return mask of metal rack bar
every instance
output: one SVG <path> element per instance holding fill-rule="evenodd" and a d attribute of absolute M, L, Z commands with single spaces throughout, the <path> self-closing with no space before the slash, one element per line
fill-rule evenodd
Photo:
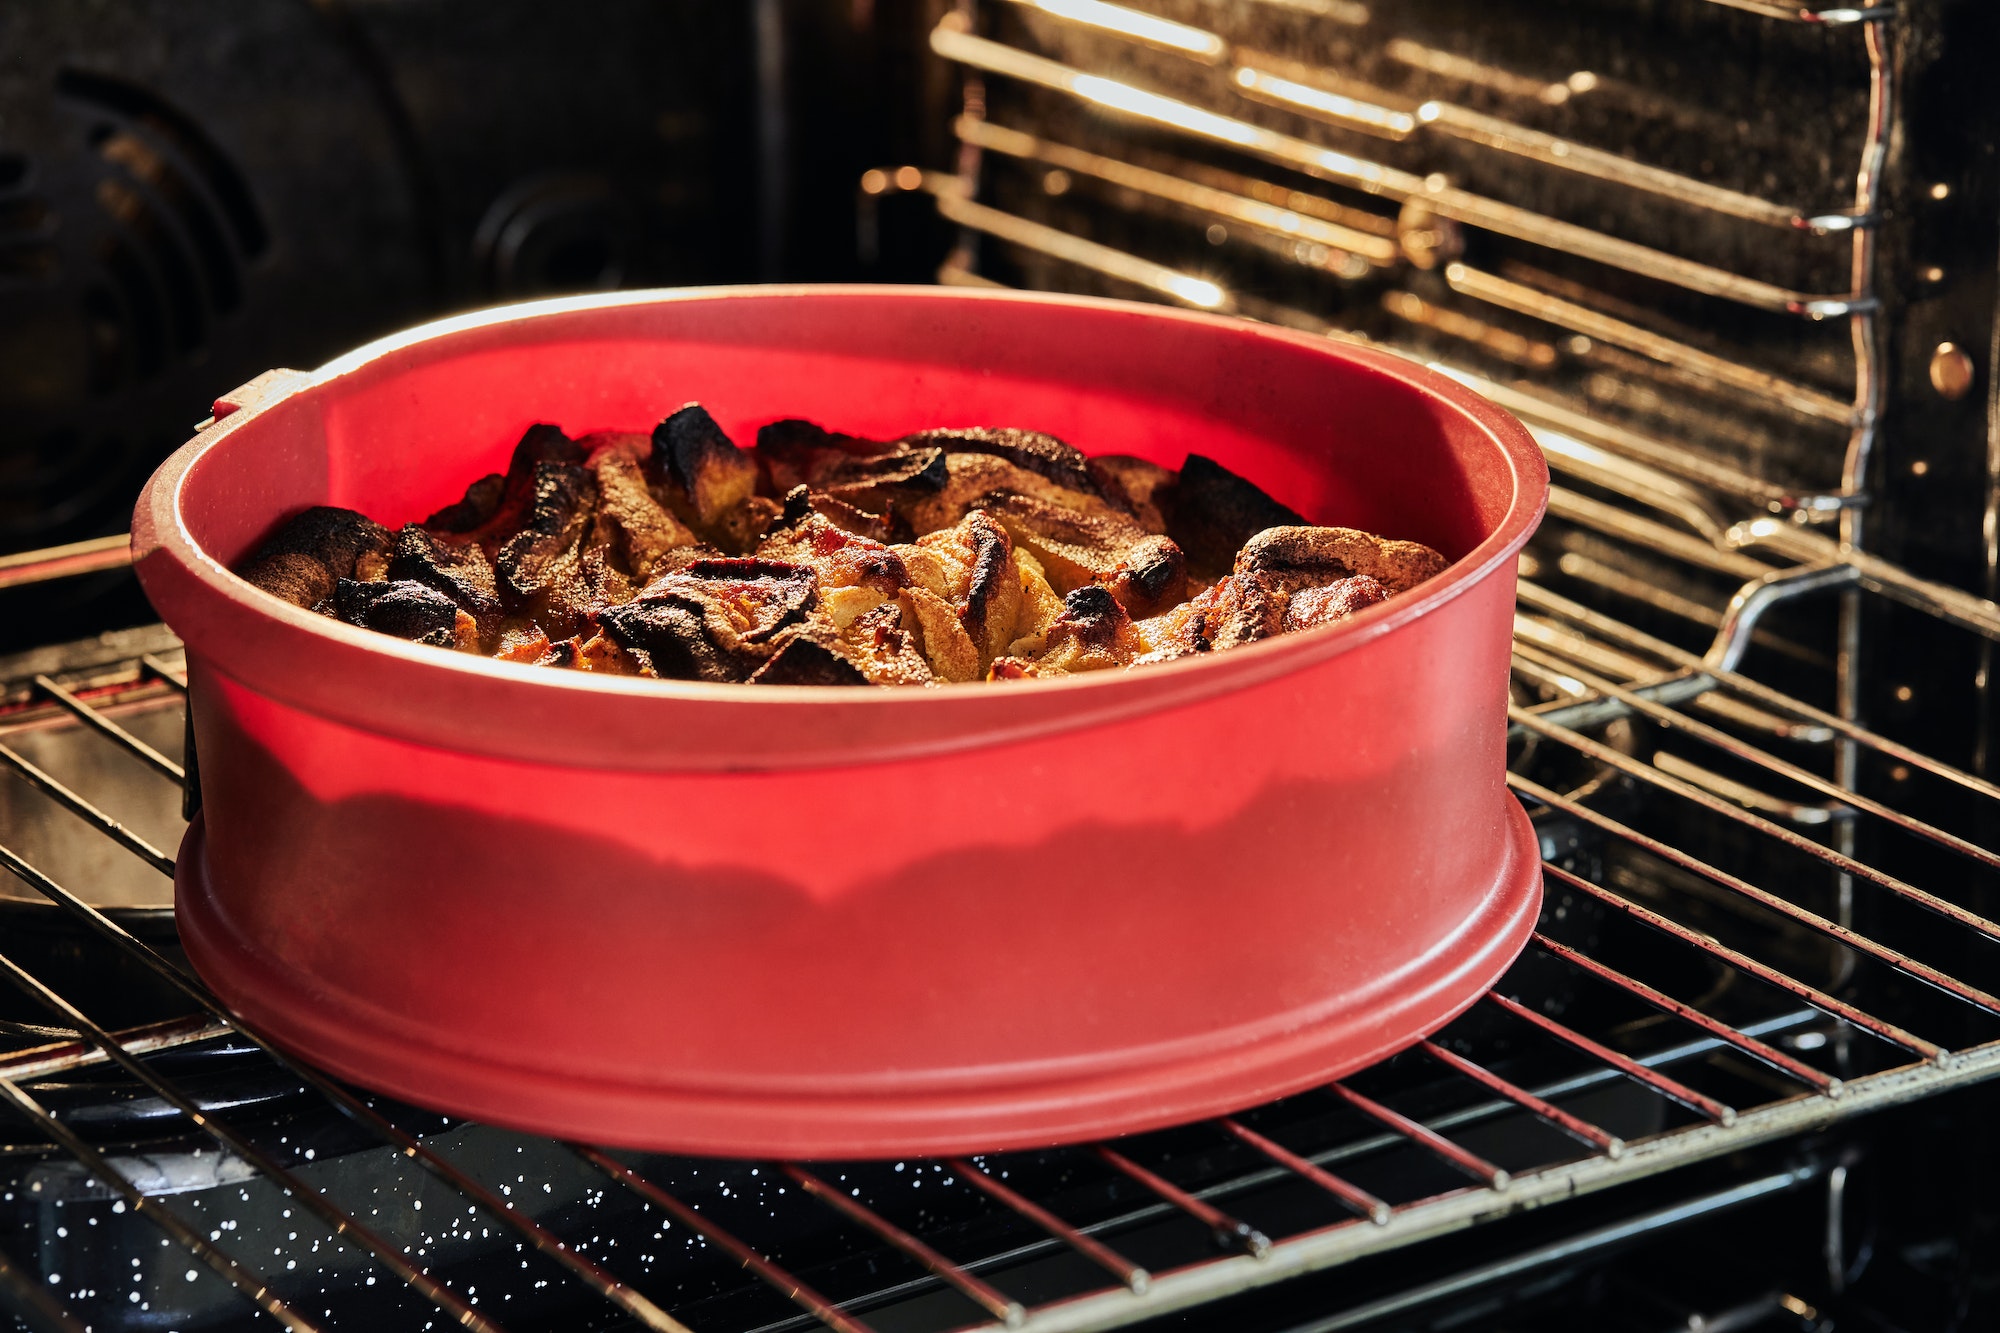
<path fill-rule="evenodd" d="M 1562 868 L 1545 862 L 1543 873 L 1641 921 L 1857 1027 L 1935 1063 L 1945 1063 L 1950 1053 L 1944 1048 L 1865 1011 L 1638 904 L 1629 901 Z M 1531 781 L 1510 774 L 1509 786 L 1537 801 L 1574 816 L 1614 836 L 1625 839 L 1658 856 L 1659 843 Z M 1697 863 L 1681 866 L 1727 887 L 1735 887 L 1722 872 L 1695 870 Z M 1823 926 L 1834 925 L 1795 909 Z"/>
<path fill-rule="evenodd" d="M 1244 1125 L 1234 1117 L 1224 1117 L 1216 1121 L 1224 1130 L 1292 1172 L 1306 1179 L 1332 1195 L 1344 1206 L 1377 1225 L 1385 1225 L 1390 1219 L 1392 1210 L 1386 1202 Z"/>
<path fill-rule="evenodd" d="M 22 779 L 171 879 L 175 872 L 175 861 L 103 812 L 84 798 L 4 744 L 0 744 L 0 760 L 13 769 Z"/>
<path fill-rule="evenodd" d="M 1624 1141 L 1598 1126 L 1560 1108 L 1430 1039 L 1419 1042 L 1419 1049 L 1440 1063 L 1522 1108 L 1594 1150 L 1615 1158 L 1624 1152 Z"/>
<path fill-rule="evenodd" d="M 1798 3 L 1785 0 L 1706 0 L 1709 3 L 1784 22 L 1822 25 L 1832 27 L 1893 18 L 1896 12 L 1895 7 L 1885 5 L 1836 7 L 1817 10 Z"/>
<path fill-rule="evenodd" d="M 1708 676 L 1726 688 L 1836 732 L 1890 758 L 2000 802 L 2000 786 L 1966 772 L 1834 714 L 1815 707 L 1735 671 L 1718 667 L 1701 656 L 1625 624 L 1525 579 L 1517 581 L 1518 600 L 1534 608 L 1571 620 L 1599 636 L 1663 659 L 1681 670 Z"/>
<path fill-rule="evenodd" d="M 0 974 L 41 1005 L 60 1016 L 118 1066 L 183 1115 L 194 1126 L 277 1183 L 287 1195 L 327 1226 L 336 1236 L 368 1254 L 462 1327 L 478 1333 L 504 1333 L 500 1325 L 408 1259 L 402 1250 L 302 1181 L 229 1125 L 206 1113 L 67 1000 L 4 954 L 0 952 Z"/>
<path fill-rule="evenodd" d="M 0 589 L 125 567 L 131 564 L 130 539 L 128 534 L 117 534 L 56 547 L 0 556 Z"/>
<path fill-rule="evenodd" d="M 1585 306 L 1458 262 L 1445 266 L 1446 283 L 1459 294 L 1632 351 L 1703 380 L 1778 403 L 1803 416 L 1844 425 L 1851 423 L 1854 410 L 1851 404 L 1807 386 L 1731 360 Z"/>
<path fill-rule="evenodd" d="M 158 1200 L 150 1197 L 114 1168 L 100 1152 L 54 1116 L 11 1078 L 0 1077 L 0 1098 L 26 1117 L 39 1131 L 77 1160 L 97 1181 L 118 1196 L 136 1214 L 153 1222 L 267 1314 L 295 1333 L 316 1333 L 321 1326 L 292 1308 L 258 1276 L 185 1223 Z"/>
<path fill-rule="evenodd" d="M 967 1159 L 951 1158 L 945 1162 L 960 1179 L 1030 1221 L 1067 1246 L 1103 1269 L 1134 1292 L 1143 1293 L 1151 1281 L 1148 1271 L 1103 1243 L 1075 1228 L 1032 1200 L 1012 1189 L 990 1173 Z"/>
<path fill-rule="evenodd" d="M 1815 858 L 1839 870 L 1883 887 L 1897 896 L 1991 939 L 2000 940 L 2000 924 L 1992 921 L 1792 830 L 1788 829 L 1602 743 L 1513 705 L 1509 707 L 1510 718 L 1548 739 L 1553 740 L 1654 787 L 1665 790 Z M 1949 977 L 1931 983 L 1993 1012 L 2000 1013 L 2000 999 Z"/>
<path fill-rule="evenodd" d="M 1240 1250 L 1259 1259 L 1270 1251 L 1271 1242 L 1263 1233 L 1245 1222 L 1233 1217 L 1106 1145 L 1098 1145 L 1095 1152 L 1100 1159 L 1159 1198 L 1206 1226 L 1219 1246 Z"/>
<path fill-rule="evenodd" d="M 187 694 L 187 683 L 183 673 L 177 674 L 170 664 L 154 654 L 142 654 L 139 660 L 155 677 L 183 696 Z"/>
<path fill-rule="evenodd" d="M 804 1168 L 788 1162 L 781 1167 L 802 1189 L 909 1257 L 1010 1328 L 1017 1328 L 1024 1322 L 1026 1312 L 1019 1303 L 951 1261 L 923 1241 L 891 1223 L 853 1197 L 838 1190 Z"/>
<path fill-rule="evenodd" d="M 1012 0 L 1015 4 L 1042 12 L 1062 22 L 1083 27 L 1210 64 L 1220 63 L 1228 57 L 1229 44 L 1213 32 L 1103 0 Z"/>
<path fill-rule="evenodd" d="M 646 1201 L 735 1258 L 739 1263 L 836 1333 L 873 1333 L 866 1324 L 846 1314 L 818 1292 L 661 1187 L 599 1149 L 586 1145 L 571 1145 L 577 1154 Z"/>
<path fill-rule="evenodd" d="M 177 783 L 185 783 L 185 772 L 181 765 L 174 763 L 142 740 L 86 704 L 65 688 L 46 675 L 36 675 L 33 683 L 53 699 L 58 705 L 162 774 Z"/>
<path fill-rule="evenodd" d="M 1548 953 L 1688 1023 L 1827 1096 L 1838 1096 L 1841 1081 L 1703 1012 L 1538 931 L 1533 936 L 1534 942 Z"/>
<path fill-rule="evenodd" d="M 77 1037 L 0 1056 L 0 1076 L 20 1082 L 109 1062 L 104 1052 Z M 197 1015 L 122 1029 L 113 1036 L 128 1053 L 143 1054 L 175 1049 L 224 1036 L 234 1029 L 227 1024 Z"/>
<path fill-rule="evenodd" d="M 1355 1109 L 1415 1143 L 1437 1157 L 1495 1191 L 1505 1190 L 1512 1179 L 1509 1173 L 1414 1120 L 1339 1083 L 1326 1084 L 1327 1089 Z"/>
<path fill-rule="evenodd" d="M 1801 211 L 1434 98 L 1415 105 L 1385 90 L 1330 76 L 1330 70 L 1262 52 L 1233 48 L 1231 41 L 1208 29 L 1163 20 L 1146 11 L 1098 0 L 1013 0 L 1061 22 L 1175 54 L 1213 68 L 1235 60 L 1230 82 L 1238 94 L 1358 132 L 1401 143 L 1427 128 L 1453 138 L 1675 202 L 1770 226 L 1821 233 L 1850 230 L 1866 222 L 1849 215 L 1807 216 Z M 1474 71 L 1470 61 L 1397 38 L 1385 50 L 1415 68 L 1449 77 L 1465 77 Z M 1481 65 L 1481 82 L 1527 90 L 1537 103 L 1568 99 L 1573 90 L 1565 83 L 1546 84 Z"/>
<path fill-rule="evenodd" d="M 1052 254 L 1168 298 L 1203 309 L 1230 312 L 1236 305 L 1225 289 L 1213 282 L 1148 261 L 967 199 L 954 188 L 933 188 L 939 214 L 948 220 Z"/>
<path fill-rule="evenodd" d="M 1558 1040 L 1618 1070 L 1642 1085 L 1726 1128 L 1737 1121 L 1736 1110 L 1628 1057 L 1521 1003 L 1495 991 L 1484 997 L 1507 1012 L 1529 1023 Z"/>
<path fill-rule="evenodd" d="M 1888 821 L 1901 830 L 1950 850 L 1991 869 L 2000 869 L 2000 854 L 1897 810 L 1840 783 L 1768 753 L 1706 723 L 1664 706 L 1582 667 L 1565 664 L 1564 669 L 1588 687 L 1625 705 L 1629 709 L 1662 725 L 1694 737 L 1730 755 L 1763 768 L 1840 803 Z M 1999 939 L 2000 926 L 1968 913 L 1971 919 L 1959 922 Z M 1519 643 L 1514 651 L 1547 664 L 1555 659 Z"/>
<path fill-rule="evenodd" d="M 1873 309 L 1873 298 L 1857 294 L 1817 295 L 1791 290 L 1536 213 L 1447 185 L 1435 186 L 1416 174 L 1324 147 L 1111 78 L 1094 74 L 966 32 L 956 14 L 948 14 L 931 33 L 931 49 L 942 58 L 990 73 L 1032 83 L 1162 128 L 1237 149 L 1309 175 L 1401 203 L 1418 198 L 1437 216 L 1576 255 L 1699 293 L 1773 312 L 1818 320 Z"/>
<path fill-rule="evenodd" d="M 657 1333 L 688 1333 L 685 1327 L 652 1302 L 564 1243 L 561 1239 L 379 1113 L 359 1097 L 284 1052 L 220 1006 L 201 985 L 98 910 L 88 905 L 0 844 L 0 864 L 193 1001 L 201 1009 L 245 1037 L 288 1072 L 325 1097 L 336 1108 L 516 1232 L 539 1253 L 557 1263 L 612 1304 Z"/>
<path fill-rule="evenodd" d="M 1356 255 L 1377 267 L 1395 263 L 1399 252 L 1393 239 L 1369 234 L 1290 209 L 1013 130 L 983 119 L 961 116 L 956 123 L 958 139 L 976 147 L 1020 159 L 1036 161 L 1078 175 L 1091 177 L 1217 218 Z"/>

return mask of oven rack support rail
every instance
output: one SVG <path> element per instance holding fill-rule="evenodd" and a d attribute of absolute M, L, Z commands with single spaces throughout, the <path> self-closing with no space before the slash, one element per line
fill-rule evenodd
<path fill-rule="evenodd" d="M 1869 1007 L 1687 917 L 1685 892 L 1646 895 L 1551 860 L 1544 867 L 1550 900 L 1590 906 L 1706 967 L 1764 986 L 1793 1006 L 1783 1018 L 1737 1023 L 1600 959 L 1548 911 L 1524 961 L 1475 1008 L 1565 1052 L 1578 1072 L 1526 1087 L 1463 1041 L 1429 1040 L 1415 1048 L 1470 1099 L 1446 1113 L 1415 1116 L 1345 1083 L 1325 1089 L 1326 1102 L 1372 1127 L 1367 1138 L 1306 1154 L 1235 1115 L 1205 1127 L 1251 1152 L 1256 1168 L 1198 1188 L 1174 1181 L 1172 1163 L 1147 1162 L 1142 1139 L 1074 1148 L 1136 1186 L 1143 1205 L 1083 1224 L 1009 1185 L 993 1158 L 943 1163 L 950 1186 L 975 1193 L 1043 1238 L 1002 1254 L 948 1256 L 866 1199 L 843 1193 L 803 1163 L 779 1164 L 799 1192 L 792 1207 L 821 1207 L 868 1242 L 903 1254 L 964 1303 L 966 1326 L 1077 1331 L 1118 1327 L 2000 1075 L 2000 1040 L 1953 1050 L 1929 1017 Z M 1516 678 L 1553 698 L 1512 710 L 1514 733 L 1743 835 L 1933 920 L 1957 957 L 2000 950 L 2000 926 L 1936 889 L 1909 882 L 1809 835 L 1829 809 L 1949 851 L 1982 873 L 2000 869 L 2000 852 L 1854 791 L 1751 740 L 1860 748 L 1959 789 L 1992 818 L 2000 787 L 1739 673 L 1741 646 L 1771 600 L 1829 590 L 1896 597 L 1951 623 L 2000 637 L 2000 618 L 1828 543 L 1783 568 L 1624 509 L 1574 495 L 1552 507 L 1565 520 L 1744 581 L 1708 654 L 1695 654 L 1525 579 L 1516 621 Z M 430 1304 L 460 1327 L 497 1330 L 505 1322 L 281 1165 L 224 1114 L 207 1113 L 148 1057 L 227 1034 L 256 1044 L 308 1088 L 642 1328 L 686 1327 L 636 1279 L 586 1255 L 358 1094 L 270 1045 L 169 962 L 0 842 L 0 868 L 182 993 L 186 1017 L 112 1033 L 0 951 L 0 977 L 40 1001 L 51 1023 L 77 1035 L 0 1056 L 0 1097 L 107 1189 L 286 1328 L 325 1326 L 283 1282 L 183 1221 L 34 1099 L 32 1081 L 84 1066 L 115 1064 Z M 178 652 L 157 646 L 67 673 L 53 668 L 0 684 L 0 763 L 79 824 L 168 876 L 173 860 L 6 743 L 10 730 L 65 723 L 129 752 L 161 782 L 181 782 L 181 768 L 119 723 L 121 712 L 185 696 Z M 1768 921 L 1907 979 L 1961 1011 L 1995 1019 L 2000 1003 L 1973 974 L 1913 954 L 1799 903 L 1792 884 L 1760 884 L 1605 813 L 1593 799 L 1601 780 L 1565 793 L 1521 772 L 1509 778 L 1521 799 Z M 654 1179 L 625 1155 L 581 1143 L 570 1150 L 605 1180 L 725 1252 L 794 1303 L 797 1326 L 862 1333 L 879 1295 L 836 1302 Z M 1528 964 L 1613 990 L 1675 1025 L 1676 1044 L 1635 1057 L 1577 1015 L 1547 1016 Z M 1346 1178 L 1345 1164 L 1400 1146 L 1433 1156 L 1464 1183 L 1428 1197 L 1387 1202 Z M 1531 1169 L 1507 1171 L 1465 1146 L 1463 1132 L 1506 1114 L 1528 1114 L 1561 1133 L 1574 1151 Z M 1310 1230 L 1267 1234 L 1232 1210 L 1248 1191 L 1284 1176 L 1321 1191 L 1342 1219 Z M 1566 1106 L 1579 1091 L 1623 1081 L 1672 1108 L 1684 1123 L 1627 1141 Z M 1202 1225 L 1224 1253 L 1152 1273 L 1119 1252 L 1121 1232 L 1176 1213 Z M 1591 734 L 1616 718 L 1634 718 L 1761 774 L 1757 784 L 1723 780 L 1702 765 L 1631 754 Z M 1102 1287 L 1038 1306 L 1007 1294 L 1010 1265 L 1066 1250 L 1103 1274 Z M 81 1328 L 59 1304 L 0 1236 L 0 1295 L 44 1328 Z M 1721 1058 L 1761 1070 L 1762 1094 L 1735 1105 L 1700 1087 L 1703 1062 Z M 1830 1052 L 1854 1042 L 1891 1054 L 1858 1075 L 1825 1068 Z M 1803 1021 L 1830 1032 L 1817 1062 L 1779 1040 Z M 1770 550 L 1800 557 L 1799 539 L 1825 540 L 1785 524 Z M 1680 502 L 1671 486 L 1646 498 L 1669 514 Z"/>
<path fill-rule="evenodd" d="M 978 34 L 976 0 L 961 0 L 929 34 L 932 53 L 966 72 L 969 92 L 988 76 L 1047 90 L 1085 110 L 1289 171 L 1399 207 L 1396 220 L 1323 199 L 1239 176 L 1225 189 L 1088 152 L 986 119 L 984 95 L 974 92 L 956 126 L 965 180 L 908 167 L 867 172 L 862 181 L 864 216 L 872 196 L 921 188 L 936 194 L 941 215 L 960 227 L 1149 291 L 1155 298 L 1313 327 L 1318 319 L 976 201 L 980 155 L 995 153 L 1098 180 L 1263 237 L 1263 248 L 1346 280 L 1402 263 L 1441 268 L 1451 290 L 1476 305 L 1620 349 L 1700 382 L 1759 397 L 1803 421 L 1845 429 L 1839 484 L 1814 491 L 1781 486 L 1614 426 L 1600 431 L 1602 442 L 1762 506 L 1813 522 L 1838 520 L 1843 546 L 1863 545 L 1860 518 L 1881 412 L 1885 376 L 1876 244 L 1897 90 L 1890 40 L 1897 15 L 1894 5 L 1814 7 L 1773 0 L 1704 0 L 1766 20 L 1857 33 L 1867 60 L 1866 112 L 1849 201 L 1781 201 L 1748 194 L 1436 97 L 1420 101 L 1372 87 L 1342 72 L 1238 48 L 1221 33 L 1151 13 L 1137 0 L 989 0 L 987 8 L 1032 11 L 1036 20 L 1224 75 L 1229 107 L 1162 94 L 1118 67 L 1082 68 Z M 1678 255 L 1456 186 L 1451 180 L 1274 130 L 1234 112 L 1250 103 L 1388 144 L 1437 140 L 1565 173 L 1624 193 L 1635 208 L 1666 200 L 1702 216 L 1749 223 L 1773 232 L 1848 239 L 1844 290 L 1805 291 Z M 1748 310 L 1812 321 L 1845 320 L 1853 355 L 1853 390 L 1845 399 L 1722 356 L 1526 282 L 1480 271 L 1412 238 L 1412 226 L 1471 229 L 1563 253 Z M 1396 62 L 1469 80 L 1527 102 L 1557 107 L 1600 87 L 1594 73 L 1547 84 L 1397 38 L 1383 49 Z M 1373 17 L 1367 6 L 1333 4 L 1316 11 L 1330 28 L 1367 26 Z M 983 284 L 962 250 L 939 275 L 946 282 Z M 1483 332 L 1553 361 L 1555 347 L 1488 330 Z"/>

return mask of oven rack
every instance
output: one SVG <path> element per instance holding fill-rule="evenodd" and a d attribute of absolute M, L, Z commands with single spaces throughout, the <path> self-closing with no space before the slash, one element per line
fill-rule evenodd
<path fill-rule="evenodd" d="M 1891 6 L 1812 7 L 1761 0 L 1704 0 L 1703 7 L 1847 34 L 1866 57 L 1865 85 L 1825 92 L 1866 99 L 1858 145 L 1829 144 L 1835 159 L 1854 153 L 1851 198 L 1774 198 L 1719 186 L 1660 164 L 1533 126 L 1537 113 L 1606 95 L 1607 80 L 1587 70 L 1553 81 L 1526 76 L 1380 30 L 1396 16 L 1360 5 L 1312 7 L 1332 46 L 1357 33 L 1392 65 L 1429 77 L 1433 93 L 1394 93 L 1327 63 L 1301 63 L 1256 49 L 1172 6 L 1090 0 L 960 0 L 930 32 L 931 51 L 965 73 L 967 98 L 954 130 L 961 146 L 959 178 L 907 168 L 864 176 L 863 196 L 928 188 L 945 220 L 1177 303 L 1318 327 L 1322 319 L 1238 292 L 1212 274 L 1182 272 L 978 200 L 982 160 L 990 155 L 1045 169 L 1052 180 L 1095 179 L 1126 213 L 1161 207 L 1299 268 L 1351 282 L 1376 274 L 1435 269 L 1456 306 L 1449 308 L 1393 283 L 1380 300 L 1398 321 L 1525 370 L 1532 380 L 1565 363 L 1622 357 L 1625 366 L 1768 412 L 1801 430 L 1839 432 L 1838 475 L 1777 483 L 1703 448 L 1669 444 L 1614 425 L 1597 428 L 1598 443 L 1768 510 L 1839 524 L 1845 545 L 1863 545 L 1860 517 L 1882 410 L 1884 371 L 1876 260 L 1886 157 L 1897 110 Z M 1649 311 L 1626 310 L 1606 292 L 1477 268 L 1451 238 L 1468 231 L 1503 239 L 1717 302 L 1716 308 L 1847 327 L 1853 390 L 1843 395 L 1694 343 Z M 1747 225 L 1783 248 L 1810 237 L 1844 239 L 1838 276 L 1811 290 L 1646 243 L 1459 185 L 1411 151 L 1443 144 L 1588 183 L 1627 218 L 1667 205 L 1697 224 Z M 1060 141 L 1061 130 L 1004 124 L 988 107 L 988 78 L 1031 87 L 1072 107 L 1069 129 L 1089 120 L 1227 154 L 1242 170 L 1179 160 L 1148 165 Z M 1130 52 L 1131 59 L 1049 55 L 981 32 L 983 15 L 1030 18 L 1036 27 Z M 1161 86 L 1138 59 L 1175 62 L 1205 91 Z M 1280 133 L 1251 114 L 1270 107 L 1313 129 Z M 965 247 L 946 264 L 945 281 L 978 281 Z M 1484 111 L 1444 90 L 1467 87 L 1501 104 Z M 1313 181 L 1308 189 L 1261 178 L 1260 165 Z"/>
<path fill-rule="evenodd" d="M 1979 877 L 2000 867 L 1995 851 L 1823 775 L 1842 743 L 1974 801 L 1989 829 L 2000 788 L 1739 671 L 1766 607 L 1832 590 L 1900 599 L 1991 635 L 2000 631 L 1991 606 L 1814 546 L 1804 561 L 1792 541 L 1729 550 L 1665 520 L 1686 506 L 1667 483 L 1646 512 L 1581 492 L 1560 492 L 1550 523 L 1674 560 L 1738 587 L 1709 610 L 1715 641 L 1699 653 L 1586 603 L 1620 591 L 1530 563 L 1516 621 L 1515 791 L 1539 813 L 1549 902 L 1528 954 L 1467 1016 L 1413 1051 L 1322 1091 L 1192 1129 L 1235 1154 L 1218 1170 L 1146 1136 L 1060 1151 L 1118 1183 L 1118 1206 L 1069 1216 L 1060 1197 L 1009 1184 L 1011 1155 L 911 1165 L 1013 1228 L 1008 1243 L 968 1252 L 960 1232 L 911 1220 L 907 1198 L 844 1190 L 838 1164 L 772 1163 L 788 1189 L 774 1209 L 819 1209 L 865 1244 L 910 1261 L 910 1278 L 821 1294 L 749 1225 L 718 1221 L 719 1199 L 678 1184 L 670 1161 L 569 1144 L 570 1160 L 737 1263 L 792 1303 L 796 1316 L 735 1327 L 869 1329 L 869 1312 L 893 1301 L 957 1299 L 959 1312 L 931 1326 L 1087 1330 L 1130 1324 L 1977 1082 L 2000 1071 L 2000 1000 L 1983 988 L 2000 927 L 1965 904 L 1961 881 L 1911 879 L 1814 836 L 1860 823 L 1946 853 Z M 36 1100 L 35 1081 L 109 1062 L 187 1118 L 242 1170 L 268 1180 L 451 1324 L 506 1327 L 506 1299 L 460 1291 L 408 1239 L 380 1231 L 305 1179 L 258 1127 L 200 1107 L 157 1059 L 222 1037 L 253 1044 L 364 1131 L 638 1328 L 710 1328 L 627 1265 L 586 1252 L 397 1113 L 285 1055 L 227 1013 L 191 978 L 0 839 L 0 867 L 179 992 L 186 1012 L 139 1028 L 108 1032 L 0 947 L 0 974 L 42 1002 L 48 1026 L 75 1032 L 0 1054 L 0 1095 L 46 1142 L 264 1313 L 295 1330 L 331 1326 L 304 1288 L 200 1230 Z M 60 725 L 133 755 L 158 783 L 180 782 L 181 768 L 120 720 L 184 703 L 183 661 L 170 636 L 154 628 L 18 663 L 0 691 L 0 762 L 88 837 L 103 836 L 165 875 L 172 856 L 21 755 L 7 734 Z M 0 1291 L 34 1327 L 80 1329 L 22 1234 L 0 1235 Z M 1358 1182 L 1387 1155 L 1424 1156 L 1456 1179 L 1403 1198 Z M 1497 1123 L 1529 1120 L 1553 1132 L 1534 1160 L 1497 1161 L 1480 1136 Z M 1176 1219 L 1199 1240 L 1163 1262 L 1130 1257 L 1135 1238 Z M 1634 1131 L 1590 1112 L 1591 1096 L 1616 1085 L 1653 1108 Z M 1272 1224 L 1274 1191 L 1306 1192 L 1326 1214 L 1312 1225 Z M 1048 1298 L 1036 1267 L 1066 1254 L 1097 1279 Z M 1661 832 L 1668 807 L 1693 819 L 1691 837 Z M 74 560 L 15 560 L 17 578 Z M 1437 1086 L 1412 1095 L 1406 1070 L 1420 1065 Z M 1666 479 L 1628 472 L 1612 477 L 1631 491 Z M 1635 724 L 1662 739 L 1656 753 L 1630 741 Z M 1578 987 L 1607 1002 L 1561 1004 Z M 1689 993 L 1689 975 L 1726 981 Z M 1545 1059 L 1520 1065 L 1524 1044 Z"/>

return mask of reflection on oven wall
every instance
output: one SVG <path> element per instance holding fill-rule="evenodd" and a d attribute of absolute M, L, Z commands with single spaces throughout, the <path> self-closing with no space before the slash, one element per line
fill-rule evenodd
<path fill-rule="evenodd" d="M 1358 0 L 976 0 L 942 18 L 929 42 L 961 78 L 956 155 L 863 181 L 880 196 L 927 192 L 961 235 L 941 278 L 1169 301 L 1379 342 L 1453 369 L 1537 427 L 1572 492 L 1635 511 L 1705 541 L 1762 516 L 1864 547 L 1931 579 L 1991 598 L 2000 562 L 1990 397 L 2000 190 L 1994 142 L 2000 102 L 1981 53 L 2000 49 L 2000 11 L 1968 0 L 1910 0 L 1879 36 L 1858 10 L 1737 0 L 1362 3 Z M 1991 650 L 1961 636 L 1945 648 L 1890 605 L 1797 632 L 1799 650 L 1840 673 L 1865 713 L 1925 726 L 1925 741 L 1968 763 L 1992 761 Z M 1632 613 L 1683 630 L 1707 590 L 1659 583 L 1650 568 L 1591 568 Z M 1595 554 L 1551 530 L 1541 543 L 1549 561 L 1590 566 Z"/>

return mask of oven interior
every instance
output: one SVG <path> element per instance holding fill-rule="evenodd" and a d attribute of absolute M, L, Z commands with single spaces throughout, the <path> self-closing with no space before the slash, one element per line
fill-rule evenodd
<path fill-rule="evenodd" d="M 2000 21 L 1970 0 L 1831 9 L 1761 0 L 1416 0 L 1006 0 L 748 4 L 733 20 L 604 2 L 587 33 L 523 7 L 349 2 L 259 8 L 224 40 L 169 5 L 10 11 L 9 48 L 51 54 L 0 74 L 0 327 L 22 349 L 0 373 L 5 402 L 0 751 L 0 1306 L 23 1328 L 964 1329 L 1979 1329 L 2000 1320 L 1993 1073 L 2000 1068 L 2000 812 L 1990 678 L 2000 506 L 1993 385 L 1997 93 L 1979 67 Z M 259 1043 L 179 969 L 169 881 L 191 788 L 180 645 L 137 604 L 115 535 L 132 488 L 218 394 L 269 365 L 312 361 L 419 314 L 540 291 L 763 277 L 912 279 L 1101 293 L 1224 310 L 1383 346 L 1459 376 L 1527 421 L 1555 469 L 1550 517 L 1522 559 L 1509 751 L 1513 785 L 1541 832 L 1548 904 L 1528 952 L 1486 998 L 1429 1041 L 1341 1083 L 1216 1121 L 1105 1143 L 950 1161 L 734 1162 L 612 1152 L 439 1117 L 335 1082 Z"/>

